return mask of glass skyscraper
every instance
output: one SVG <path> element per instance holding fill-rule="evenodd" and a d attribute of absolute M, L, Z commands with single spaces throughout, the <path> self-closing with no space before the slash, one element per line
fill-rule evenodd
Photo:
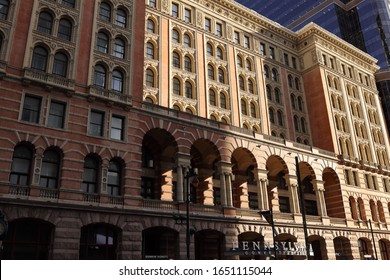
<path fill-rule="evenodd" d="M 342 0 L 335 1 L 323 0 L 237 0 L 237 2 L 292 30 L 297 31 L 310 22 L 315 23 L 378 59 L 378 64 L 381 68 L 377 75 L 377 83 L 383 105 L 387 126 L 390 127 L 390 53 L 389 49 L 390 37 L 390 15 L 389 2 L 386 0 Z"/>

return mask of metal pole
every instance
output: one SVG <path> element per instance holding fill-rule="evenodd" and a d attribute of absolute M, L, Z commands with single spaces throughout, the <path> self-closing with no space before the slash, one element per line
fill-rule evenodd
<path fill-rule="evenodd" d="M 296 169 L 296 173 L 298 184 L 298 188 L 300 200 L 300 205 L 302 214 L 303 224 L 304 233 L 306 249 L 306 254 L 307 260 L 309 260 L 310 252 L 310 246 L 308 240 L 308 236 L 306 220 L 306 213 L 304 199 L 303 192 L 301 184 L 300 172 L 299 167 L 299 163 L 297 155 L 295 158 Z"/>
<path fill-rule="evenodd" d="M 372 227 L 371 220 L 370 218 L 369 220 L 370 230 L 371 232 L 373 245 L 374 247 L 375 257 L 377 261 L 378 259 L 377 252 L 375 242 L 375 240 Z"/>
<path fill-rule="evenodd" d="M 270 211 L 272 223 L 271 224 L 272 227 L 273 241 L 274 255 L 276 261 L 277 258 L 276 242 L 275 239 L 275 226 L 274 221 L 272 208 Z"/>
<path fill-rule="evenodd" d="M 186 177 L 185 175 L 186 181 L 186 189 L 187 193 L 186 204 L 186 248 L 187 258 L 189 261 L 190 257 L 190 216 L 189 212 L 190 196 L 189 177 L 189 173 L 188 171 Z"/>

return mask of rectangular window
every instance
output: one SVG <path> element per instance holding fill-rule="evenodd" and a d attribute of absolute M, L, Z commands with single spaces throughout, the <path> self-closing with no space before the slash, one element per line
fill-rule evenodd
<path fill-rule="evenodd" d="M 371 183 L 374 190 L 378 190 L 377 185 L 376 176 L 370 176 L 371 178 Z"/>
<path fill-rule="evenodd" d="M 365 180 L 366 186 L 368 189 L 372 189 L 371 184 L 371 180 L 369 175 L 367 174 L 365 174 Z"/>
<path fill-rule="evenodd" d="M 342 74 L 345 75 L 346 73 L 345 65 L 344 64 L 340 65 L 342 66 Z"/>
<path fill-rule="evenodd" d="M 174 17 L 178 18 L 179 16 L 179 5 L 176 3 L 172 3 L 172 11 L 171 15 Z"/>
<path fill-rule="evenodd" d="M 295 69 L 297 69 L 297 62 L 295 57 L 292 57 L 292 67 Z"/>
<path fill-rule="evenodd" d="M 330 62 L 330 66 L 333 70 L 335 67 L 333 58 L 331 58 L 329 60 Z"/>
<path fill-rule="evenodd" d="M 211 19 L 207 18 L 205 18 L 205 28 L 207 31 L 211 31 Z"/>
<path fill-rule="evenodd" d="M 352 68 L 350 67 L 348 67 L 348 74 L 350 78 L 353 78 Z"/>
<path fill-rule="evenodd" d="M 111 139 L 122 140 L 124 140 L 124 118 L 119 116 L 112 116 L 111 123 Z"/>
<path fill-rule="evenodd" d="M 305 200 L 305 204 L 306 212 L 307 215 L 318 216 L 318 212 L 317 205 L 316 201 L 312 200 Z"/>
<path fill-rule="evenodd" d="M 361 82 L 363 82 L 362 78 L 362 74 L 360 73 L 358 74 L 359 78 L 359 82 L 363 83 Z"/>
<path fill-rule="evenodd" d="M 214 187 L 214 193 L 213 191 L 214 201 L 214 205 L 216 206 L 220 206 L 221 204 L 221 193 L 220 188 Z"/>
<path fill-rule="evenodd" d="M 89 132 L 90 135 L 99 136 L 103 136 L 104 122 L 104 114 L 103 112 L 95 111 L 91 111 L 90 119 Z"/>
<path fill-rule="evenodd" d="M 275 49 L 273 47 L 269 47 L 270 57 L 271 59 L 275 59 Z"/>
<path fill-rule="evenodd" d="M 234 39 L 236 44 L 240 44 L 240 33 L 236 31 L 234 31 Z"/>
<path fill-rule="evenodd" d="M 355 186 L 359 186 L 358 178 L 358 174 L 357 171 L 354 171 L 352 172 L 353 176 L 353 185 Z"/>
<path fill-rule="evenodd" d="M 24 102 L 22 114 L 22 118 L 21 116 L 22 121 L 25 121 L 38 124 L 40 119 L 41 102 L 41 98 L 39 97 L 30 96 L 26 96 Z"/>
<path fill-rule="evenodd" d="M 325 66 L 327 66 L 327 59 L 326 55 L 323 54 L 322 57 L 322 61 Z"/>
<path fill-rule="evenodd" d="M 351 182 L 349 174 L 349 170 L 345 169 L 347 170 L 344 170 L 345 180 L 347 185 L 351 185 Z"/>
<path fill-rule="evenodd" d="M 250 47 L 250 42 L 249 37 L 245 35 L 244 38 L 244 47 L 249 49 Z"/>
<path fill-rule="evenodd" d="M 284 53 L 284 64 L 287 66 L 289 66 L 289 58 L 288 54 Z"/>
<path fill-rule="evenodd" d="M 156 0 L 149 0 L 149 7 L 156 8 Z"/>
<path fill-rule="evenodd" d="M 264 43 L 260 43 L 260 48 L 261 54 L 265 56 L 266 54 L 266 47 Z"/>
<path fill-rule="evenodd" d="M 186 8 L 185 11 L 185 20 L 187 23 L 191 23 L 192 21 L 192 15 L 191 10 Z"/>
<path fill-rule="evenodd" d="M 258 204 L 258 197 L 256 192 L 248 192 L 249 200 L 249 208 L 251 209 L 255 209 L 255 210 L 259 209 Z"/>
<path fill-rule="evenodd" d="M 390 192 L 390 188 L 388 179 L 384 178 L 383 179 L 383 185 L 384 191 L 389 192 Z"/>
<path fill-rule="evenodd" d="M 287 197 L 279 196 L 279 204 L 280 212 L 285 213 L 290 213 L 290 207 L 289 198 Z"/>
<path fill-rule="evenodd" d="M 64 128 L 66 105 L 65 103 L 55 101 L 51 101 L 48 119 L 48 127 L 57 128 Z"/>
<path fill-rule="evenodd" d="M 219 36 L 223 36 L 222 28 L 222 24 L 220 23 L 216 23 L 216 34 Z"/>

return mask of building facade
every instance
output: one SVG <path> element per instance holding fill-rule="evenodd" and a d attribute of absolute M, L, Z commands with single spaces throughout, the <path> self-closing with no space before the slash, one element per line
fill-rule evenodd
<path fill-rule="evenodd" d="M 337 1 L 331 0 L 311 1 L 295 1 L 291 0 L 283 1 L 256 1 L 238 0 L 238 2 L 279 23 L 295 31 L 303 27 L 308 23 L 313 22 L 343 39 L 376 58 L 381 69 L 376 74 L 376 79 L 386 120 L 387 126 L 390 126 L 390 76 L 389 72 L 390 60 L 390 54 L 388 38 L 390 37 L 390 15 L 389 2 L 386 0 L 370 0 L 366 1 L 358 0 L 349 0 Z"/>
<path fill-rule="evenodd" d="M 209 1 L 130 1 L 0 0 L 0 78 L 1 99 L 0 208 L 8 220 L 9 230 L 1 252 L 1 259 L 186 259 L 186 233 L 190 233 L 189 255 L 191 259 L 267 259 L 266 253 L 275 240 L 282 251 L 277 251 L 277 259 L 303 259 L 297 248 L 306 243 L 304 221 L 313 259 L 390 259 L 390 194 L 389 141 L 374 77 L 378 68 L 375 59 L 314 24 L 310 24 L 295 33 L 234 2 L 225 0 Z M 271 226 L 259 211 L 272 210 L 275 234 Z M 300 207 L 300 189 L 305 207 Z M 187 212 L 191 221 L 186 228 Z"/>

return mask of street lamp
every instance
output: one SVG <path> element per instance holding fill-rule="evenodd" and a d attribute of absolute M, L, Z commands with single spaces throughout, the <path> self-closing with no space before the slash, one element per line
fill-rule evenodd
<path fill-rule="evenodd" d="M 184 220 L 186 224 L 186 251 L 187 259 L 190 259 L 190 245 L 191 241 L 190 240 L 191 236 L 190 221 L 190 214 L 189 207 L 191 200 L 191 193 L 190 186 L 192 184 L 196 188 L 199 182 L 198 175 L 198 169 L 196 168 L 192 168 L 190 169 L 189 169 L 184 177 L 186 186 L 186 198 L 185 202 L 186 206 L 186 215 L 185 217 L 181 215 L 174 215 L 173 219 L 174 218 L 177 224 L 184 224 Z M 193 178 L 192 181 L 190 185 L 190 183 L 190 179 Z"/>
<path fill-rule="evenodd" d="M 372 240 L 374 248 L 375 255 L 375 259 L 378 260 L 377 252 L 376 248 L 374 235 L 371 222 L 371 219 L 369 219 L 370 233 L 371 231 Z"/>
<path fill-rule="evenodd" d="M 277 257 L 276 254 L 277 254 L 275 238 L 275 227 L 274 222 L 272 209 L 269 210 L 261 211 L 260 210 L 259 214 L 262 215 L 271 226 L 272 227 L 273 245 L 274 257 L 275 261 Z"/>
<path fill-rule="evenodd" d="M 300 204 L 300 206 L 302 214 L 303 225 L 305 241 L 306 250 L 306 254 L 307 260 L 309 260 L 310 252 L 310 246 L 308 240 L 308 236 L 306 218 L 306 212 L 304 199 L 303 192 L 301 184 L 300 172 L 299 167 L 299 161 L 297 155 L 295 158 L 296 170 L 296 174 L 297 178 Z"/>

